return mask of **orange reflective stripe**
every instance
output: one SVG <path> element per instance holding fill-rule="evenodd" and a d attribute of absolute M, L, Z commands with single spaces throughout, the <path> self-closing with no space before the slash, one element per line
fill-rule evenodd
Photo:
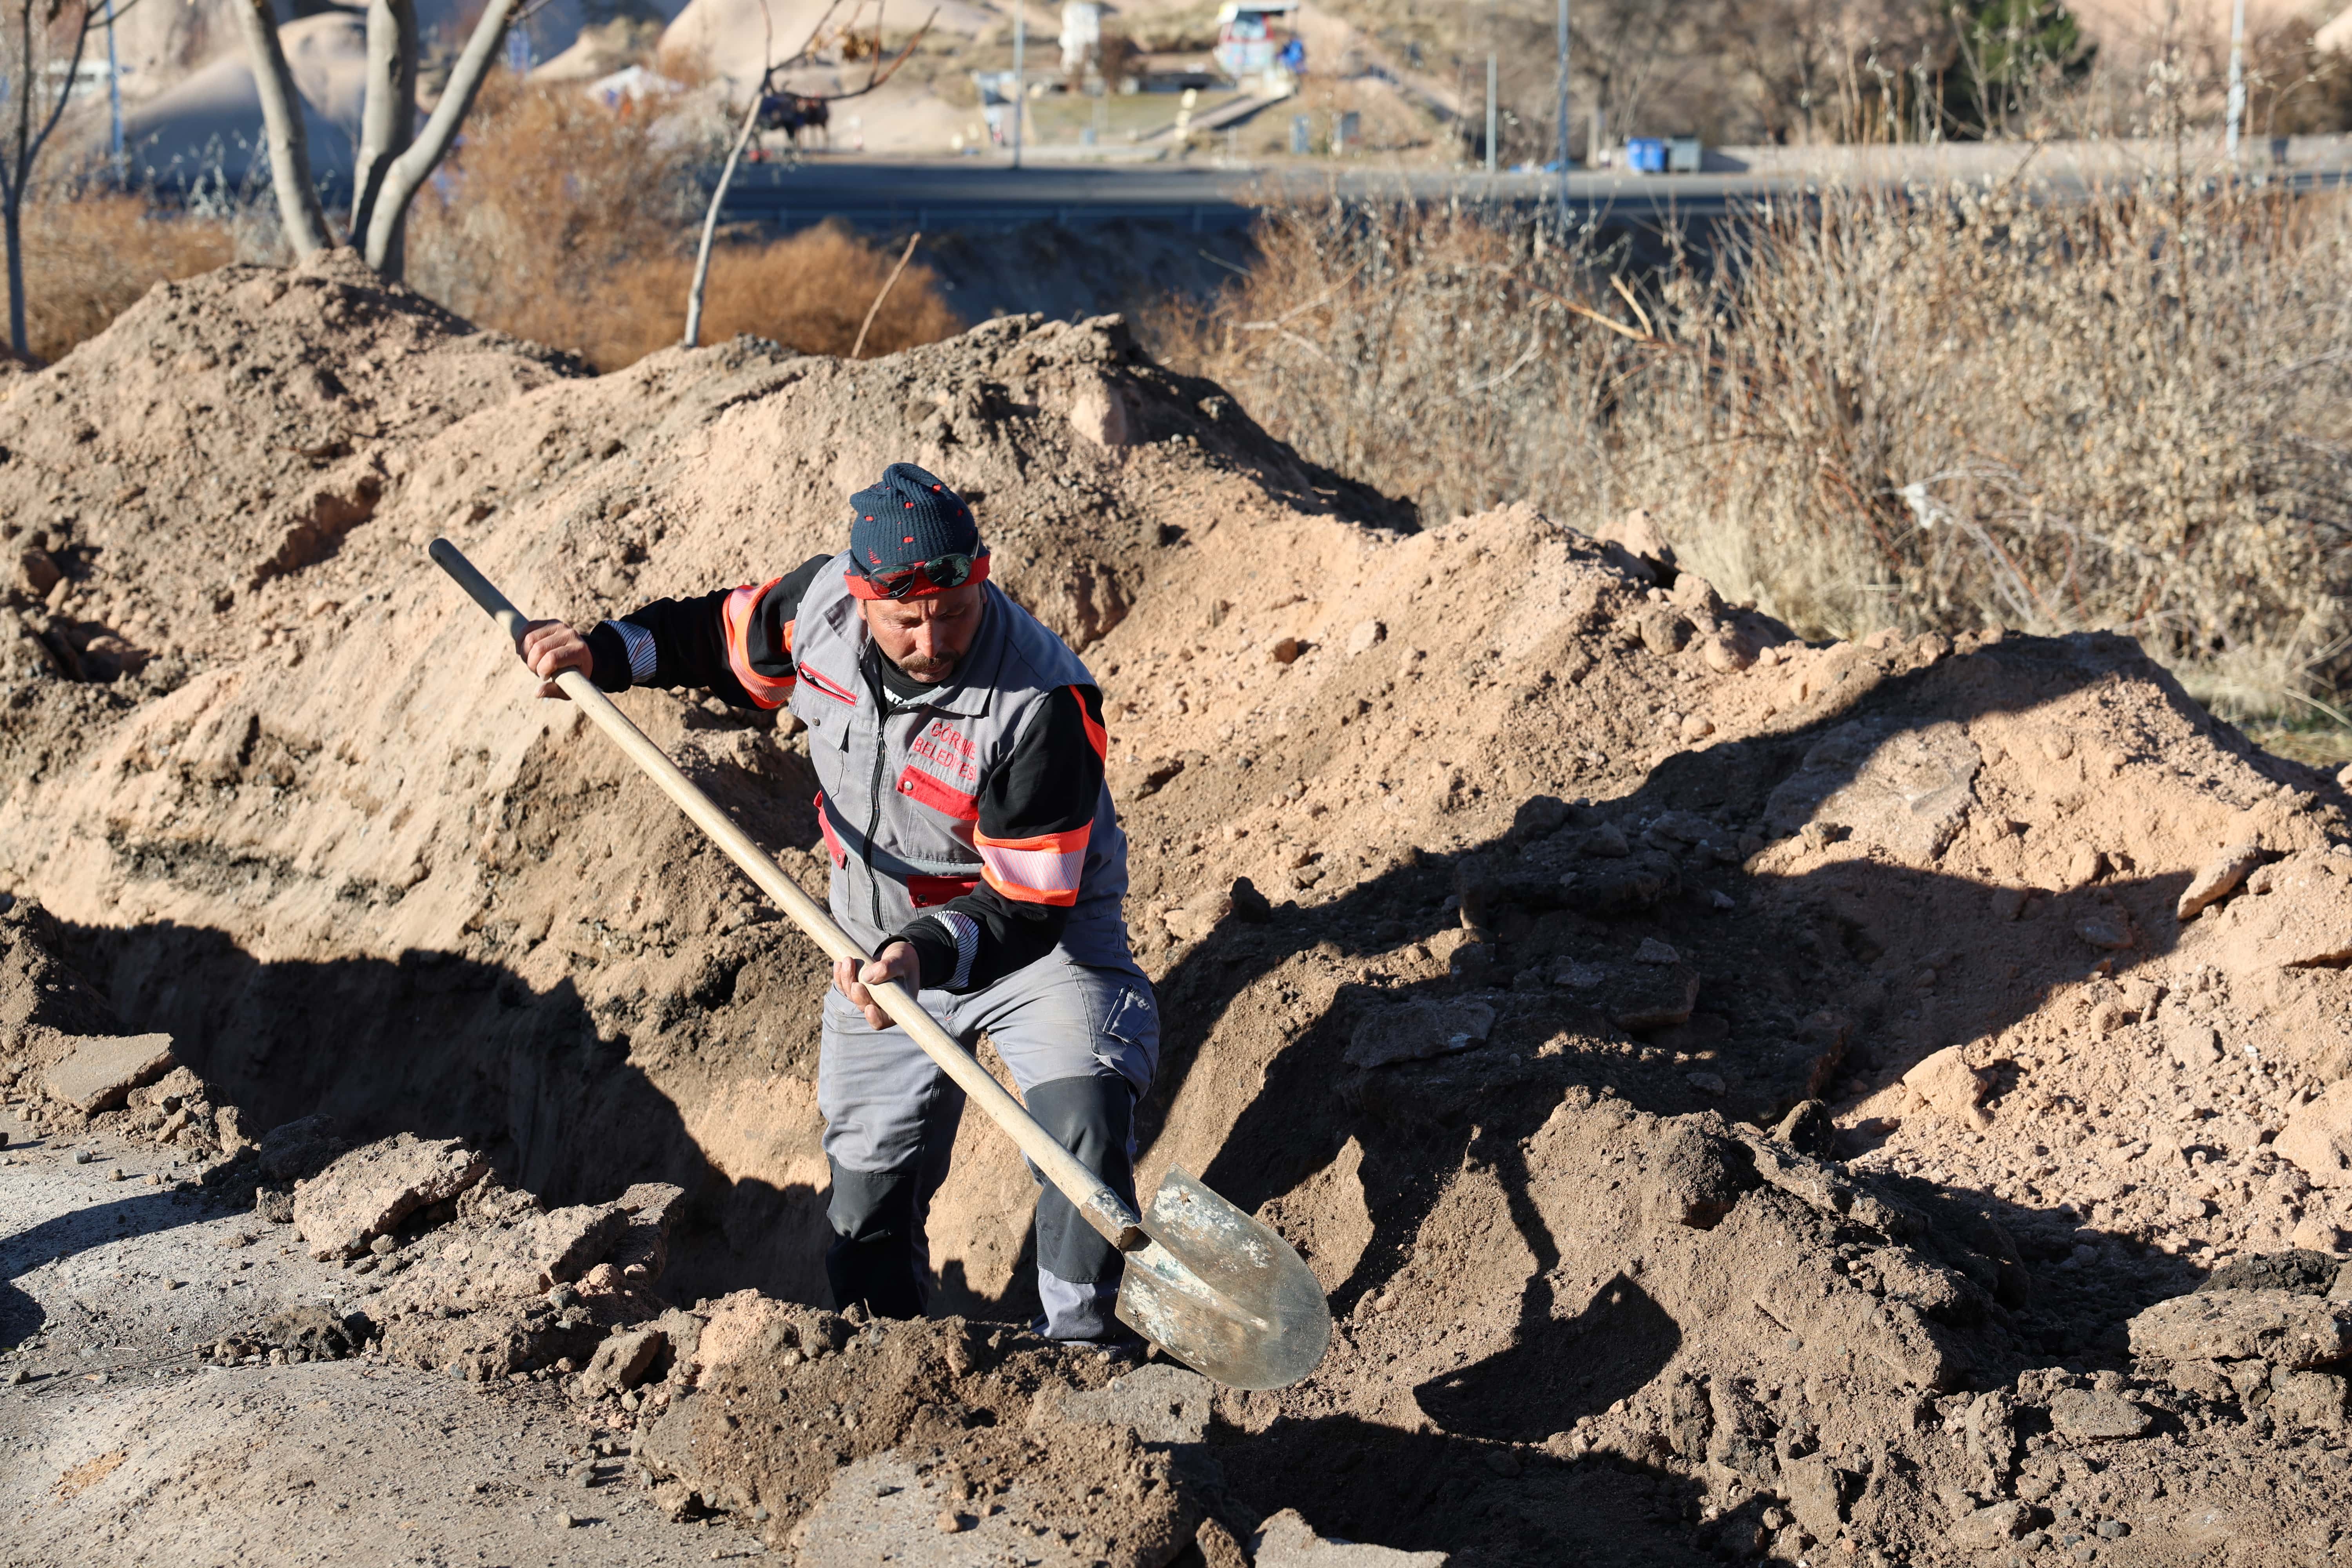
<path fill-rule="evenodd" d="M 1076 685 L 1068 688 L 1077 700 L 1084 728 L 1089 742 L 1099 759 L 1107 761 L 1107 731 L 1088 709 L 1084 691 Z"/>
<path fill-rule="evenodd" d="M 1017 839 L 999 839 L 975 832 L 972 844 L 982 857 L 983 879 L 1004 897 L 1017 901 L 1062 906 L 1075 905 L 1093 824 L 1089 823 L 1076 829 Z"/>
<path fill-rule="evenodd" d="M 730 669 L 756 705 L 768 710 L 782 706 L 795 688 L 797 679 L 791 674 L 781 678 L 768 678 L 753 668 L 748 646 L 748 634 L 753 613 L 761 597 L 782 580 L 778 577 L 757 588 L 745 584 L 730 592 L 721 606 Z M 793 626 L 789 622 L 785 628 L 786 652 L 791 650 Z"/>

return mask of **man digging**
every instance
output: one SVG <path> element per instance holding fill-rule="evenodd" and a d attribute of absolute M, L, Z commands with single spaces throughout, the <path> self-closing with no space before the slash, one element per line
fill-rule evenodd
<path fill-rule="evenodd" d="M 1150 985 L 1129 953 L 1121 910 L 1127 847 L 1107 787 L 1099 691 L 1076 655 L 995 586 L 970 507 L 922 468 L 899 462 L 851 499 L 850 548 L 765 584 L 650 604 L 581 636 L 561 621 L 530 622 L 520 652 L 552 696 L 557 671 L 576 668 L 608 693 L 637 686 L 703 688 L 736 708 L 788 709 L 808 727 L 821 831 L 832 861 L 831 915 L 875 959 L 838 962 L 824 1002 L 817 1090 L 831 1180 L 827 1273 L 835 1301 L 898 1319 L 920 1315 L 928 1289 L 928 1207 L 946 1174 L 964 1095 L 872 999 L 867 984 L 899 980 L 968 1051 L 986 1032 L 1036 1121 L 1133 1205 L 1133 1108 L 1155 1072 L 1160 1032 Z M 1058 1341 L 1129 1343 L 1114 1316 L 1121 1257 L 1051 1184 L 1043 1186 L 1034 1218 L 1043 1334 Z"/>

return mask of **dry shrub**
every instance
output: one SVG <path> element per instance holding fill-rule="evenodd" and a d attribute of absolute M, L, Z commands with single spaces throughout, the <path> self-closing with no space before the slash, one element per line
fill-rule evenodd
<path fill-rule="evenodd" d="M 478 105 L 461 149 L 417 201 L 410 226 L 408 280 L 471 321 L 580 353 L 602 369 L 613 370 L 679 340 L 703 196 L 691 170 L 706 148 L 694 126 L 655 113 L 616 114 L 576 89 L 504 87 Z M 748 331 L 811 353 L 845 354 L 896 258 L 830 225 L 762 245 L 725 245 L 714 255 L 706 300 L 704 342 Z M 927 268 L 910 264 L 877 316 L 866 344 L 869 355 L 937 340 L 961 329 Z"/>
<path fill-rule="evenodd" d="M 1261 226 L 1262 263 L 1204 314 L 1160 325 L 1163 345 L 1242 394 L 1262 422 L 1313 456 L 1448 515 L 1520 495 L 1588 524 L 1630 504 L 1654 508 L 1691 564 L 1817 636 L 2003 625 L 2035 630 L 2122 628 L 2174 661 L 2208 699 L 2237 712 L 2277 710 L 2338 693 L 2352 679 L 2346 531 L 2352 523 L 2352 205 L 2191 179 L 2051 201 L 2047 192 L 1951 188 L 1904 196 L 1838 191 L 1735 225 L 1724 265 L 1708 277 L 1680 268 L 1617 292 L 1591 257 L 1544 249 L 1532 235 L 1442 213 L 1275 210 Z"/>
<path fill-rule="evenodd" d="M 2007 625 L 2044 632 L 2105 626 L 2131 633 L 2183 668 L 2208 697 L 2236 711 L 2273 710 L 2345 685 L 2352 611 L 2344 545 L 2352 519 L 2352 206 L 2229 184 L 2200 197 L 2154 184 L 2065 203 L 2039 193 L 1956 189 L 1916 203 L 1832 193 L 1818 210 L 1751 224 L 1724 289 L 1690 299 L 1639 400 L 1693 436 L 1700 473 L 1668 451 L 1628 444 L 1620 463 L 1627 482 L 1666 501 L 1705 565 L 1822 630 Z"/>
<path fill-rule="evenodd" d="M 768 338 L 805 353 L 846 356 L 854 346 L 861 321 L 888 279 L 897 256 L 868 244 L 830 219 L 817 227 L 763 245 L 723 245 L 713 255 L 706 297 L 703 340 L 715 342 L 741 332 Z M 590 354 L 599 364 L 622 363 L 677 341 L 691 270 L 691 257 L 681 255 L 635 268 L 620 284 L 636 303 L 612 325 L 612 361 Z M 963 324 L 940 296 L 931 269 L 911 262 L 885 300 L 867 335 L 864 353 L 870 357 L 953 335 Z"/>
<path fill-rule="evenodd" d="M 641 304 L 630 284 L 633 272 L 672 258 L 691 211 L 690 165 L 699 148 L 644 107 L 618 114 L 575 88 L 533 89 L 518 86 L 501 73 L 483 90 L 459 145 L 415 201 L 408 226 L 407 278 L 411 284 L 469 320 L 549 344 L 574 349 L 609 369 L 642 353 L 616 353 L 615 342 L 639 342 L 644 331 L 624 318 Z M 682 321 L 683 295 L 671 311 Z"/>
<path fill-rule="evenodd" d="M 37 358 L 53 362 L 79 342 L 95 335 L 157 282 L 183 278 L 224 265 L 236 256 L 236 238 L 226 221 L 163 214 L 136 195 L 46 194 L 25 204 L 23 235 L 29 347 Z M 0 308 L 5 308 L 5 273 L 0 271 Z"/>
<path fill-rule="evenodd" d="M 1587 257 L 1542 241 L 1537 231 L 1483 221 L 1465 211 L 1406 205 L 1360 205 L 1338 201 L 1265 208 L 1256 230 L 1256 263 L 1204 310 L 1173 300 L 1143 327 L 1159 354 L 1237 391 L 1266 426 L 1323 463 L 1415 500 L 1430 514 L 1458 514 L 1555 488 L 1564 474 L 1591 475 L 1601 459 L 1612 369 L 1622 356 L 1609 335 L 1591 331 L 1569 306 L 1586 292 Z"/>

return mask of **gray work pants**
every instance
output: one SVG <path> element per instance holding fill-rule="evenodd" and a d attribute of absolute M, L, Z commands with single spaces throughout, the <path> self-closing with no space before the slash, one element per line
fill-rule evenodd
<path fill-rule="evenodd" d="M 945 1178 L 965 1096 L 900 1028 L 875 1029 L 838 990 L 827 989 L 824 1004 L 817 1096 L 833 1184 L 827 1213 L 835 1237 L 826 1261 L 837 1307 L 857 1299 L 882 1316 L 919 1316 L 928 1294 L 929 1256 L 924 1231 L 931 1198 Z M 962 995 L 927 989 L 921 1003 L 967 1051 L 986 1033 L 1032 1114 L 1132 1205 L 1133 1108 L 1156 1071 L 1160 1022 L 1150 984 L 1139 971 L 1079 965 L 1058 950 L 981 990 Z M 1112 1317 L 1121 1258 L 1053 1187 L 1043 1183 L 1035 1219 L 1043 1332 L 1056 1339 L 1096 1340 L 1118 1334 Z"/>

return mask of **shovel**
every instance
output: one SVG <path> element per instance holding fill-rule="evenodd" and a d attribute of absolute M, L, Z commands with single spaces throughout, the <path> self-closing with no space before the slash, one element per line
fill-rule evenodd
<path fill-rule="evenodd" d="M 1174 1166 L 1140 1216 L 1038 1124 L 1013 1096 L 922 1008 L 913 993 L 892 982 L 867 987 L 880 1006 L 1013 1142 L 1027 1158 L 1126 1258 L 1118 1317 L 1174 1358 L 1231 1387 L 1252 1390 L 1284 1388 L 1312 1372 L 1327 1348 L 1331 1319 L 1320 1287 L 1295 1251 L 1276 1232 Z M 556 683 L 829 957 L 866 961 L 868 955 L 583 673 L 567 668 Z M 520 646 L 526 619 L 448 541 L 436 539 L 428 554 Z"/>

